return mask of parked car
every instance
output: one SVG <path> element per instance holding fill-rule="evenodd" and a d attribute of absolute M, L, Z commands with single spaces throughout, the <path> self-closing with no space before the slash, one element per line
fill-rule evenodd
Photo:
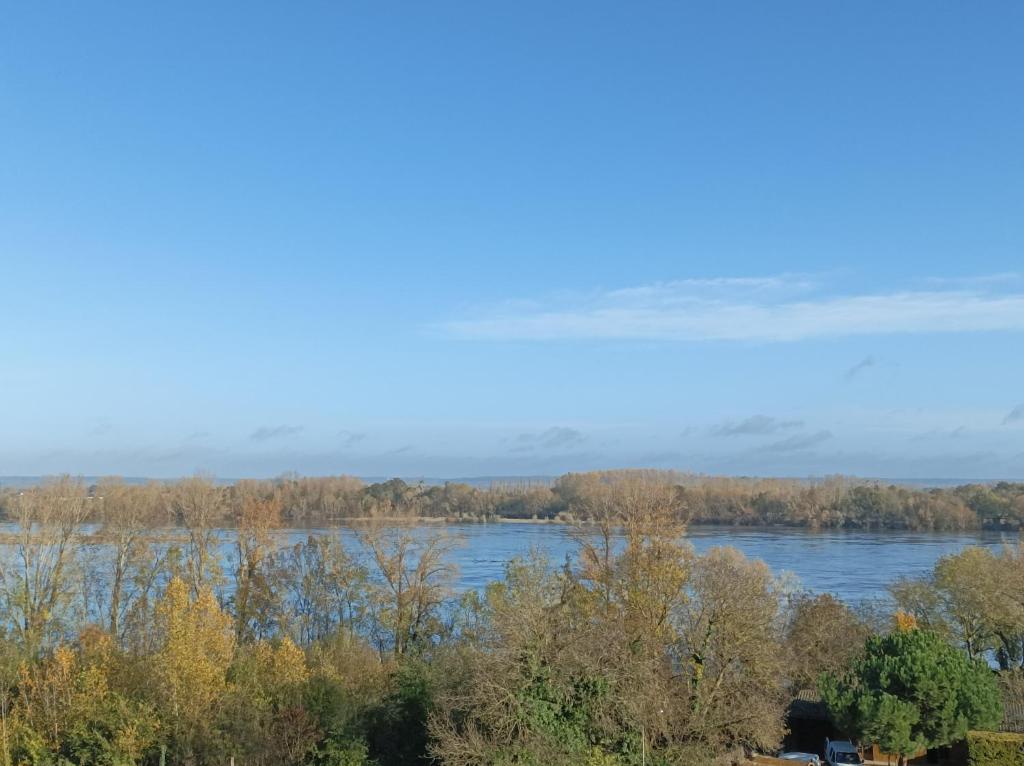
<path fill-rule="evenodd" d="M 787 751 L 778 753 L 778 759 L 793 761 L 804 766 L 821 766 L 821 761 L 818 755 L 806 752 Z"/>
<path fill-rule="evenodd" d="M 833 741 L 827 738 L 825 739 L 825 763 L 829 766 L 862 766 L 864 762 L 856 748 L 851 741 Z"/>

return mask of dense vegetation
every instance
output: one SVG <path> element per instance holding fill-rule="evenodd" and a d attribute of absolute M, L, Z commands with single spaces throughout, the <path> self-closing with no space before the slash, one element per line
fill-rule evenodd
<path fill-rule="evenodd" d="M 573 521 L 593 516 L 592 506 L 607 485 L 626 480 L 677 487 L 680 499 L 676 513 L 691 524 L 760 525 L 837 528 L 894 528 L 932 530 L 952 530 L 982 528 L 1020 528 L 1024 523 L 1024 484 L 1002 482 L 992 485 L 971 484 L 949 489 L 918 489 L 836 476 L 812 481 L 707 477 L 660 471 L 609 471 L 565 475 L 551 482 L 496 482 L 484 489 L 453 481 L 442 485 L 410 484 L 398 478 L 368 485 L 352 477 L 308 477 L 287 476 L 271 481 L 241 481 L 232 485 L 216 485 L 219 497 L 211 499 L 210 518 L 225 526 L 236 523 L 240 497 L 252 494 L 273 497 L 280 506 L 283 521 L 298 524 L 401 516 L 471 521 L 504 519 Z M 175 483 L 153 483 L 150 490 L 161 497 L 152 503 L 152 524 L 181 524 L 183 508 L 174 498 L 178 493 Z M 15 489 L 0 493 L 0 511 L 8 515 Z M 103 481 L 93 494 L 103 495 Z"/>
<path fill-rule="evenodd" d="M 848 716 L 853 733 L 889 737 L 886 720 L 909 726 L 909 744 L 938 743 L 999 717 L 994 679 L 1005 689 L 1020 689 L 1024 619 L 1024 557 L 1017 548 L 994 554 L 979 568 L 976 548 L 941 561 L 930 577 L 893 585 L 900 613 L 863 615 L 829 596 L 798 593 L 764 566 L 727 547 L 698 556 L 682 538 L 688 491 L 671 483 L 634 476 L 588 483 L 572 506 L 591 523 L 574 527 L 576 551 L 570 562 L 550 562 L 540 553 L 508 563 L 506 575 L 480 593 L 456 594 L 449 554 L 453 541 L 442 526 L 427 529 L 376 521 L 286 544 L 276 534 L 286 502 L 282 484 L 245 483 L 223 488 L 197 477 L 166 487 L 105 482 L 94 491 L 67 478 L 8 497 L 9 528 L 0 547 L 0 766 L 205 764 L 355 766 L 437 763 L 443 766 L 728 764 L 749 749 L 771 750 L 784 735 L 786 706 L 795 693 L 832 677 L 836 714 L 843 717 L 841 700 L 871 699 L 890 719 Z M 877 682 L 876 657 L 902 654 L 913 669 L 931 661 L 944 669 L 952 719 L 934 717 L 924 683 L 895 690 Z M 997 656 L 1004 667 L 997 680 L 976 658 Z M 237 529 L 226 537 L 216 526 L 229 517 Z M 383 491 L 379 485 L 356 490 L 357 497 Z M 177 527 L 153 525 L 170 514 Z"/>
<path fill-rule="evenodd" d="M 984 732 L 969 732 L 967 738 L 969 750 L 969 766 L 1024 766 L 1024 735 L 1012 733 Z"/>
<path fill-rule="evenodd" d="M 920 625 L 960 646 L 969 659 L 994 659 L 1002 669 L 1024 668 L 1024 579 L 1020 574 L 1024 569 L 1021 546 L 1015 546 L 996 551 L 979 547 L 969 547 L 959 553 L 941 558 L 932 572 L 923 578 L 899 580 L 890 589 L 896 603 Z"/>

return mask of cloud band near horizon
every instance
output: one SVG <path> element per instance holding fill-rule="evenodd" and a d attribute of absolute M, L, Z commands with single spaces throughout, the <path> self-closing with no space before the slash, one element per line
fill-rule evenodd
<path fill-rule="evenodd" d="M 871 335 L 972 332 L 1024 332 L 1024 293 L 976 289 L 908 290 L 870 294 L 810 296 L 794 299 L 793 292 L 806 293 L 815 289 L 804 280 L 787 282 L 784 278 L 750 279 L 744 280 L 689 280 L 601 292 L 573 305 L 554 301 L 525 308 L 511 308 L 486 315 L 445 322 L 438 326 L 443 334 L 454 339 L 510 341 L 606 340 L 727 341 L 790 342 L 813 339 Z"/>

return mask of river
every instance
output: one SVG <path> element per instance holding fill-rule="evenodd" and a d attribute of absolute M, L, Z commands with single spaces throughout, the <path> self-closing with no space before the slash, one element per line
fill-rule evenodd
<path fill-rule="evenodd" d="M 969 545 L 999 546 L 1019 541 L 1017 534 L 988 531 L 945 533 L 936 532 L 827 530 L 823 531 L 787 528 L 698 527 L 688 529 L 687 538 L 699 553 L 717 546 L 733 546 L 749 557 L 764 560 L 776 574 L 787 572 L 795 576 L 802 587 L 814 592 L 833 594 L 846 601 L 857 602 L 885 598 L 887 585 L 902 576 L 913 576 L 928 572 L 939 558 Z M 428 525 L 431 530 L 443 529 L 462 540 L 453 557 L 459 568 L 459 586 L 463 589 L 478 589 L 501 577 L 506 562 L 533 549 L 544 551 L 555 564 L 572 553 L 574 546 L 568 527 L 559 524 L 492 523 L 472 524 Z M 285 532 L 293 543 L 312 533 L 329 533 L 338 530 L 318 529 L 292 529 Z M 353 536 L 343 533 L 348 543 L 353 543 Z"/>

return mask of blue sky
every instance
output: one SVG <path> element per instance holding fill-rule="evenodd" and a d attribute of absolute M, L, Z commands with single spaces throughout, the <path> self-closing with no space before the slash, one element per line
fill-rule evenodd
<path fill-rule="evenodd" d="M 731 474 L 812 475 L 839 472 L 895 477 L 1024 477 L 1024 54 L 1024 6 L 1018 3 L 591 3 L 313 3 L 23 4 L 6 8 L 0 50 L 0 475 L 62 473 L 174 476 L 202 469 L 223 476 L 269 476 L 283 472 L 450 476 L 534 474 L 620 466 L 649 466 Z"/>

